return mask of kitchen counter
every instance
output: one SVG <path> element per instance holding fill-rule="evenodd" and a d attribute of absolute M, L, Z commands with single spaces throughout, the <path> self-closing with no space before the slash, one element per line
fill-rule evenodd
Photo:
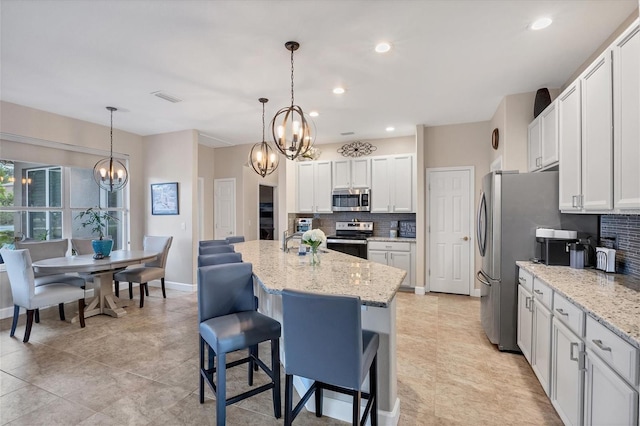
<path fill-rule="evenodd" d="M 299 256 L 296 249 L 286 253 L 281 250 L 281 242 L 260 240 L 234 244 L 235 251 L 242 253 L 243 261 L 252 263 L 257 285 L 257 292 L 260 311 L 282 323 L 282 302 L 281 293 L 284 288 L 320 293 L 359 296 L 362 301 L 361 320 L 363 328 L 378 332 L 380 336 L 380 345 L 378 351 L 378 411 L 380 424 L 398 424 L 400 413 L 400 404 L 397 392 L 396 294 L 406 274 L 404 270 L 377 263 L 331 250 L 320 253 L 321 264 L 317 266 L 309 265 L 309 255 Z M 326 390 L 323 394 L 324 414 L 350 423 L 352 410 L 350 399 Z M 298 395 L 304 395 L 312 382 L 306 379 L 294 377 L 294 385 Z M 281 344 L 281 360 L 286 367 L 286 355 Z"/>
<path fill-rule="evenodd" d="M 616 274 L 609 274 L 592 269 L 574 269 L 567 266 L 548 266 L 527 261 L 516 261 L 517 266 L 523 268 L 586 311 L 591 316 L 618 335 L 636 347 L 640 349 L 640 280 L 628 276 Z"/>
<path fill-rule="evenodd" d="M 416 243 L 416 238 L 398 237 L 394 238 L 390 237 L 370 237 L 366 239 L 368 240 L 366 241 L 372 241 L 393 242 L 403 242 Z"/>
<path fill-rule="evenodd" d="M 279 241 L 256 240 L 234 245 L 236 251 L 242 253 L 243 260 L 252 263 L 254 272 L 267 293 L 280 294 L 284 288 L 305 291 L 354 296 L 359 296 L 364 305 L 387 308 L 395 295 L 406 274 L 403 270 L 372 262 L 332 250 L 324 250 L 320 254 L 321 264 L 315 267 L 309 266 L 309 255 L 299 256 L 293 247 L 288 253 L 283 252 Z"/>

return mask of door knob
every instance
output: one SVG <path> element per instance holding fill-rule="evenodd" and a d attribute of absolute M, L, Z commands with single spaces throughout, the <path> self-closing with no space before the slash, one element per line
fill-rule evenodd
<path fill-rule="evenodd" d="M 464 241 L 468 241 L 470 239 L 468 238 L 470 237 L 466 236 L 462 238 Z"/>

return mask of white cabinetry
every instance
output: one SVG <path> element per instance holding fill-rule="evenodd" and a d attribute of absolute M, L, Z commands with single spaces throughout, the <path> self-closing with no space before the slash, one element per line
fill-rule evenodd
<path fill-rule="evenodd" d="M 550 396 L 551 358 L 551 344 L 552 322 L 553 316 L 551 312 L 553 291 L 539 280 L 534 278 L 533 302 L 532 335 L 531 365 L 546 394 Z"/>
<path fill-rule="evenodd" d="M 580 338 L 559 320 L 555 315 L 552 322 L 552 361 L 551 384 L 551 399 L 552 403 L 565 425 L 580 425 L 582 421 L 583 364 L 583 344 Z"/>
<path fill-rule="evenodd" d="M 580 80 L 576 80 L 558 98 L 559 155 L 559 208 L 563 211 L 577 211 L 581 209 L 582 182 L 581 137 L 581 101 Z"/>
<path fill-rule="evenodd" d="M 353 159 L 337 160 L 333 162 L 333 189 L 352 189 L 369 188 L 371 184 L 371 158 L 359 158 L 357 159 Z"/>
<path fill-rule="evenodd" d="M 614 151 L 614 208 L 623 210 L 630 209 L 640 209 L 640 62 L 640 25 L 637 20 L 613 45 L 613 67 Z"/>
<path fill-rule="evenodd" d="M 415 174 L 414 159 L 412 154 L 371 158 L 371 213 L 414 212 L 415 184 Z"/>
<path fill-rule="evenodd" d="M 529 171 L 534 171 L 546 168 L 558 162 L 558 111 L 557 104 L 554 100 L 529 126 L 529 156 Z"/>
<path fill-rule="evenodd" d="M 518 302 L 517 335 L 517 343 L 528 362 L 531 363 L 532 338 L 533 302 L 532 294 L 523 286 L 519 284 L 518 289 Z"/>
<path fill-rule="evenodd" d="M 297 165 L 297 199 L 298 203 L 297 210 L 301 213 L 332 213 L 331 195 L 332 191 L 332 163 L 329 161 L 318 161 L 316 162 L 299 162 Z"/>
<path fill-rule="evenodd" d="M 415 266 L 415 244 L 407 242 L 396 242 L 374 241 L 368 241 L 368 260 L 405 270 L 407 274 L 402 284 L 404 286 L 414 286 L 415 284 L 413 271 Z"/>

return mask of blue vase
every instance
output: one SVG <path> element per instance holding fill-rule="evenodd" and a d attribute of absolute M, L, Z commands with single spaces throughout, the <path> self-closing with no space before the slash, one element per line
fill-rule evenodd
<path fill-rule="evenodd" d="M 104 257 L 108 257 L 111 252 L 113 244 L 113 240 L 109 239 L 104 239 L 102 240 L 92 240 L 92 246 L 95 254 L 100 254 Z"/>

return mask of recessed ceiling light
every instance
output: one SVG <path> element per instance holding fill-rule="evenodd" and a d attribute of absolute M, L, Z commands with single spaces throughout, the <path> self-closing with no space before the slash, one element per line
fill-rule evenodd
<path fill-rule="evenodd" d="M 308 116 L 315 117 L 319 116 L 319 113 L 316 111 L 312 111 L 308 114 L 310 115 Z"/>
<path fill-rule="evenodd" d="M 391 45 L 387 42 L 380 42 L 382 43 L 378 43 L 375 47 L 375 51 L 378 53 L 384 53 L 388 52 L 391 48 Z"/>
<path fill-rule="evenodd" d="M 385 130 L 388 132 L 391 132 L 395 130 L 396 129 L 392 126 L 387 126 Z"/>
<path fill-rule="evenodd" d="M 538 30 L 546 28 L 553 22 L 551 18 L 545 17 L 541 18 L 540 18 L 535 21 L 530 25 L 530 29 L 534 30 Z"/>
<path fill-rule="evenodd" d="M 337 87 L 333 89 L 333 93 L 336 94 L 341 94 L 345 93 L 345 89 L 341 87 Z"/>

